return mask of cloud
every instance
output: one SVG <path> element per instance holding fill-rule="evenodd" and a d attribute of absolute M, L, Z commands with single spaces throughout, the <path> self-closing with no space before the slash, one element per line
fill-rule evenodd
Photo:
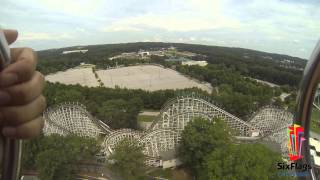
<path fill-rule="evenodd" d="M 221 28 L 236 28 L 241 25 L 236 21 L 231 19 L 227 19 L 222 17 L 216 18 L 211 18 L 203 19 L 195 17 L 191 17 L 186 14 L 182 13 L 177 13 L 170 15 L 162 15 L 148 14 L 141 16 L 135 17 L 131 17 L 120 20 L 111 24 L 111 26 L 107 26 L 103 29 L 128 29 L 139 30 L 143 29 L 147 30 L 152 29 L 156 29 L 168 31 L 176 31 L 180 32 L 195 31 L 199 31 L 216 29 Z M 187 16 L 189 18 L 183 18 Z"/>
<path fill-rule="evenodd" d="M 124 25 L 113 24 L 113 25 L 102 28 L 101 31 L 108 32 L 136 32 L 143 31 L 142 29 L 137 27 Z"/>
<path fill-rule="evenodd" d="M 61 34 L 53 33 L 45 33 L 39 32 L 41 33 L 31 32 L 27 32 L 25 33 L 19 34 L 19 41 L 29 41 L 46 40 L 52 40 L 56 41 L 64 39 L 71 39 L 74 38 L 70 35 L 66 33 Z"/>
<path fill-rule="evenodd" d="M 21 35 L 21 45 L 26 45 L 41 49 L 68 45 L 127 42 L 148 40 L 155 41 L 185 42 L 248 48 L 271 52 L 282 53 L 302 57 L 308 57 L 319 36 L 320 28 L 318 8 L 320 1 L 271 0 L 267 1 L 255 0 L 167 0 L 158 1 L 138 0 L 123 0 L 119 1 L 111 0 L 106 1 L 100 0 L 81 0 L 77 1 L 67 0 L 32 0 L 28 1 L 20 0 L 13 1 L 7 0 L 2 0 L 0 15 L 0 24 L 9 27 L 18 29 Z"/>
<path fill-rule="evenodd" d="M 31 0 L 31 2 L 29 1 L 27 2 L 33 4 L 35 3 L 49 11 L 56 13 L 62 13 L 67 15 L 78 16 L 82 17 L 85 16 L 94 16 L 94 13 L 91 12 L 95 12 L 100 9 L 103 4 L 103 0 L 79 0 L 75 1 L 71 0 L 62 0 L 64 1 L 58 0 Z"/>
<path fill-rule="evenodd" d="M 198 39 L 195 37 L 190 37 L 189 40 L 192 41 L 196 41 Z"/>

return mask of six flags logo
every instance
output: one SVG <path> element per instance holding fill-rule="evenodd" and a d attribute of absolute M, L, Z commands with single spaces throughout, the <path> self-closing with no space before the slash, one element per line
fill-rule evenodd
<path fill-rule="evenodd" d="M 294 161 L 303 158 L 303 156 L 301 156 L 301 150 L 303 141 L 307 140 L 303 137 L 304 132 L 304 128 L 299 125 L 294 124 L 294 125 L 289 126 L 288 131 L 288 153 L 291 161 Z"/>

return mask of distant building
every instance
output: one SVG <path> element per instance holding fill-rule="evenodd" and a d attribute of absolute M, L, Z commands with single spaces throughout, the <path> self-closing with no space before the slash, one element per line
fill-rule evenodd
<path fill-rule="evenodd" d="M 109 58 L 109 60 L 120 59 L 138 59 L 140 57 L 138 53 L 134 52 L 126 52 L 128 53 L 123 53 L 119 55 Z"/>
<path fill-rule="evenodd" d="M 170 50 L 176 50 L 176 48 L 172 46 L 171 46 L 167 49 Z"/>
<path fill-rule="evenodd" d="M 292 65 L 294 62 L 294 60 L 286 59 L 284 59 L 280 62 L 289 64 L 291 63 Z"/>
<path fill-rule="evenodd" d="M 77 50 L 63 51 L 62 54 L 78 53 L 83 53 L 83 54 L 87 52 L 89 50 L 85 49 L 82 49 L 84 50 Z"/>
<path fill-rule="evenodd" d="M 81 63 L 80 63 L 79 67 L 84 68 L 93 68 L 97 66 L 93 64 L 87 64 L 83 62 Z"/>
<path fill-rule="evenodd" d="M 140 58 L 148 58 L 146 57 L 150 56 L 150 52 L 146 51 L 139 51 L 138 54 Z"/>
<path fill-rule="evenodd" d="M 159 163 L 159 166 L 163 168 L 164 169 L 175 167 L 181 165 L 182 163 L 176 156 L 176 151 L 174 150 L 170 150 L 165 152 L 160 152 L 160 157 L 161 159 Z"/>
<path fill-rule="evenodd" d="M 165 59 L 165 61 L 172 62 L 179 62 L 190 61 L 192 60 L 184 57 L 171 57 L 167 59 Z"/>
<path fill-rule="evenodd" d="M 208 64 L 207 61 L 198 61 L 191 60 L 187 61 L 182 61 L 182 65 L 187 65 L 191 66 L 191 65 L 206 66 Z"/>
<path fill-rule="evenodd" d="M 274 59 L 270 56 L 262 56 L 262 58 L 267 59 Z"/>
<path fill-rule="evenodd" d="M 259 131 L 256 130 L 251 132 L 251 137 L 258 137 L 259 135 Z"/>

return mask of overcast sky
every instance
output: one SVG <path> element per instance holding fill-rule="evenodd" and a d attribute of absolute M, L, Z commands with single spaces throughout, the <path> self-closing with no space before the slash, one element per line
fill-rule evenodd
<path fill-rule="evenodd" d="M 144 41 L 181 42 L 247 48 L 264 51 L 291 55 L 308 59 L 320 35 L 320 1 L 316 0 L 1 0 L 0 25 L 5 28 L 15 28 L 19 30 L 20 36 L 15 46 L 29 46 L 37 50 L 78 45 L 101 44 Z"/>

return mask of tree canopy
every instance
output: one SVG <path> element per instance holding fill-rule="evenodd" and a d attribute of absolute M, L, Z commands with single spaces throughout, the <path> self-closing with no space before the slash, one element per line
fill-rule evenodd
<path fill-rule="evenodd" d="M 213 119 L 211 122 L 205 119 L 200 118 L 196 118 L 186 126 L 182 134 L 181 144 L 179 147 L 179 157 L 187 168 L 189 168 L 197 179 L 202 180 L 234 180 L 257 179 L 291 179 L 287 177 L 282 177 L 278 176 L 277 163 L 283 162 L 280 154 L 272 151 L 262 144 L 240 144 L 236 143 L 226 125 L 221 119 Z"/>
<path fill-rule="evenodd" d="M 237 145 L 231 145 L 226 148 L 218 148 L 206 155 L 202 164 L 202 168 L 199 174 L 199 180 L 235 180 L 258 179 L 268 179 L 272 180 L 285 179 L 289 179 L 286 177 L 280 177 L 276 164 L 283 161 L 280 154 L 271 151 L 261 144 L 241 144 Z"/>
<path fill-rule="evenodd" d="M 200 118 L 196 118 L 191 122 L 189 122 L 182 133 L 182 137 L 178 151 L 179 156 L 184 164 L 192 169 L 194 173 L 198 172 L 201 168 L 201 164 L 203 161 L 206 154 L 212 151 L 217 148 L 222 148 L 229 145 L 231 142 L 231 135 L 229 132 L 227 127 L 223 121 L 219 119 L 215 119 L 211 121 L 211 122 L 205 119 Z"/>
<path fill-rule="evenodd" d="M 59 135 L 53 135 L 44 137 L 42 136 L 31 140 L 25 141 L 24 146 L 25 146 L 23 154 L 23 169 L 28 170 L 32 170 L 36 169 L 39 171 L 39 175 L 40 179 L 53 180 L 63 180 L 74 179 L 72 170 L 74 165 L 83 160 L 93 159 L 99 150 L 99 149 L 95 140 L 90 138 L 86 138 L 74 136 L 68 136 L 64 137 Z"/>
<path fill-rule="evenodd" d="M 133 98 L 132 100 L 126 101 L 122 99 L 109 100 L 103 103 L 101 107 L 98 108 L 98 117 L 105 118 L 103 121 L 107 124 L 112 128 L 114 129 L 125 128 L 129 128 L 136 129 L 137 127 L 137 116 L 143 106 L 143 102 L 138 98 Z"/>
<path fill-rule="evenodd" d="M 114 152 L 108 159 L 109 161 L 108 166 L 124 179 L 127 180 L 141 180 L 145 178 L 145 156 L 142 152 L 143 148 L 142 146 L 139 146 L 137 141 L 132 141 L 128 139 L 125 139 L 121 141 L 116 145 Z"/>

